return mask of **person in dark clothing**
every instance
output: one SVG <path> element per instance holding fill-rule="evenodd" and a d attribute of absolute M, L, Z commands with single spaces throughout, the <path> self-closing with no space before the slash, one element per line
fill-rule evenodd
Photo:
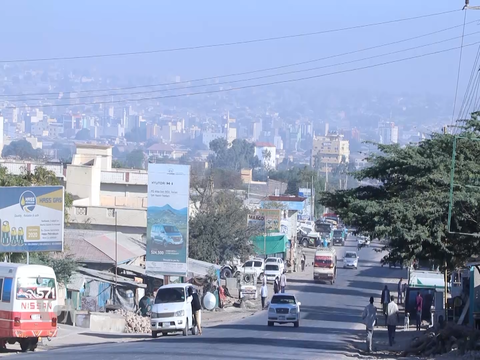
<path fill-rule="evenodd" d="M 417 293 L 416 302 L 416 330 L 419 331 L 421 330 L 422 314 L 423 303 L 423 299 L 420 293 L 420 292 Z"/>
<path fill-rule="evenodd" d="M 384 288 L 382 291 L 381 298 L 381 302 L 383 309 L 383 313 L 385 317 L 385 325 L 387 324 L 388 306 L 388 305 L 390 301 L 390 292 L 387 285 L 386 284 Z"/>
<path fill-rule="evenodd" d="M 192 317 L 194 318 L 199 335 L 202 335 L 201 320 L 201 305 L 199 297 L 197 292 L 194 292 L 192 287 L 188 287 L 188 296 L 191 296 L 192 298 L 191 304 L 192 308 Z"/>
<path fill-rule="evenodd" d="M 274 294 L 275 294 L 279 293 L 280 289 L 279 279 L 277 276 L 274 281 Z"/>
<path fill-rule="evenodd" d="M 301 263 L 301 267 L 303 272 L 304 271 L 306 262 L 306 258 L 305 254 L 302 254 Z"/>
<path fill-rule="evenodd" d="M 149 312 L 151 311 L 152 301 L 152 295 L 151 293 L 147 293 L 140 299 L 139 303 L 139 307 L 141 315 L 142 316 L 148 316 Z"/>

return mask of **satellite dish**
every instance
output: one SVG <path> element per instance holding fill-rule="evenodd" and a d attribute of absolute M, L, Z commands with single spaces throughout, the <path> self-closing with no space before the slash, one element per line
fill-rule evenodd
<path fill-rule="evenodd" d="M 204 297 L 203 300 L 203 304 L 204 308 L 210 311 L 214 310 L 214 309 L 216 306 L 216 299 L 215 295 L 210 292 L 207 292 Z"/>

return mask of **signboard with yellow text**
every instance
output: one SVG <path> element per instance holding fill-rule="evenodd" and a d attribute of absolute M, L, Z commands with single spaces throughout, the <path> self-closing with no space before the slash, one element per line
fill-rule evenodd
<path fill-rule="evenodd" d="M 18 252 L 38 252 L 63 251 L 64 229 L 64 188 L 60 186 L 33 186 L 29 187 L 0 187 L 0 222 L 1 226 L 0 235 L 0 253 L 7 252 L 13 253 Z"/>

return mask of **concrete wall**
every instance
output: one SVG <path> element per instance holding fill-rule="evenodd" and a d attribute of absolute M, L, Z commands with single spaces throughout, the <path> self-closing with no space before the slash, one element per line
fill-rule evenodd
<path fill-rule="evenodd" d="M 104 332 L 121 333 L 125 332 L 126 321 L 122 316 L 109 313 L 90 313 L 90 331 L 100 332 Z"/>

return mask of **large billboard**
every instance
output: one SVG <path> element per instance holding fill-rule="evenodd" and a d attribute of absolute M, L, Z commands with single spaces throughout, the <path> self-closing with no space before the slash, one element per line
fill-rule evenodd
<path fill-rule="evenodd" d="M 149 164 L 148 171 L 148 193 L 147 228 L 146 273 L 150 275 L 164 275 L 187 276 L 188 232 L 189 206 L 190 166 L 186 165 L 164 164 Z"/>
<path fill-rule="evenodd" d="M 312 190 L 308 188 L 299 188 L 299 191 L 298 196 L 306 198 L 304 211 L 303 212 L 300 216 L 301 219 L 306 220 L 314 220 L 314 215 L 312 212 L 312 205 L 314 202 L 314 196 L 312 196 Z"/>
<path fill-rule="evenodd" d="M 60 186 L 33 186 L 31 187 L 0 187 L 0 212 L 1 234 L 0 253 L 7 252 L 36 252 L 63 251 L 64 229 L 64 188 Z"/>

